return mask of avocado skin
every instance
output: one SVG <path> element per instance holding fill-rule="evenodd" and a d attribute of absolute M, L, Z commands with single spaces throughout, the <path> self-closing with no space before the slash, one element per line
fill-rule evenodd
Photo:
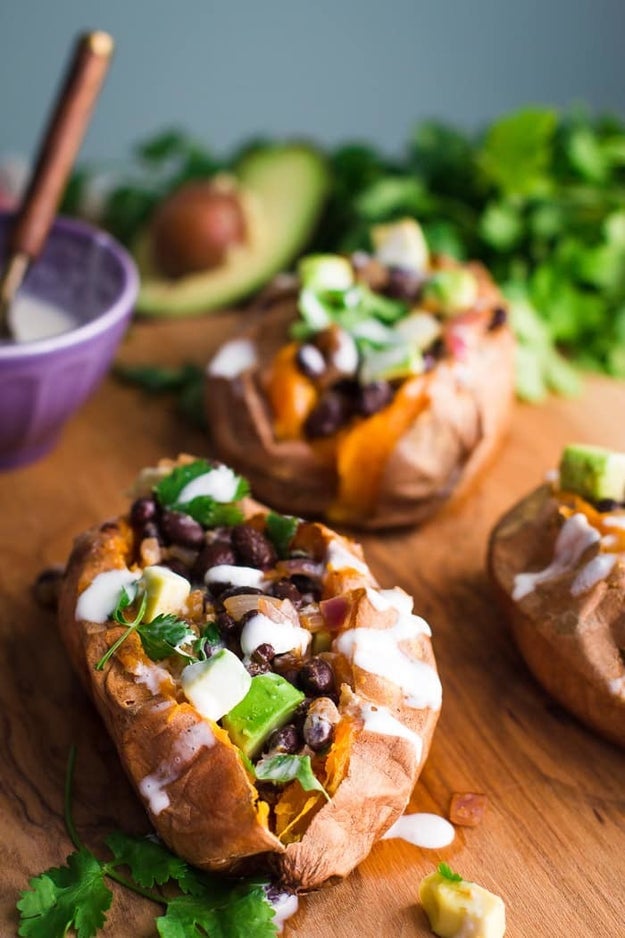
<path fill-rule="evenodd" d="M 132 250 L 141 276 L 141 286 L 136 308 L 137 313 L 152 316 L 192 316 L 224 308 L 239 302 L 266 284 L 275 274 L 290 267 L 309 242 L 323 210 L 330 183 L 329 170 L 324 156 L 310 144 L 290 141 L 282 144 L 262 145 L 247 151 L 233 172 L 242 190 L 254 199 L 259 217 L 259 233 L 254 241 L 233 251 L 224 264 L 216 268 L 170 280 L 156 272 L 150 253 L 149 225 L 139 235 Z"/>
<path fill-rule="evenodd" d="M 222 724 L 229 734 L 231 739 L 248 757 L 253 758 L 273 731 L 283 725 L 290 717 L 304 699 L 304 694 L 279 675 L 272 672 L 254 676 L 248 694 L 222 719 Z"/>

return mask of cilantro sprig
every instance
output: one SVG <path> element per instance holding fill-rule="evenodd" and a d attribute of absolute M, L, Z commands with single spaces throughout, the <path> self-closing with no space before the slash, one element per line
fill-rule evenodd
<path fill-rule="evenodd" d="M 320 791 L 329 802 L 330 797 L 321 783 L 314 774 L 310 756 L 283 754 L 276 755 L 263 757 L 254 765 L 254 771 L 257 779 L 263 781 L 270 781 L 274 783 L 285 784 L 296 779 L 305 791 L 314 790 Z"/>
<path fill-rule="evenodd" d="M 189 644 L 194 645 L 197 639 L 195 632 L 186 621 L 172 614 L 161 614 L 148 622 L 143 622 L 148 600 L 147 593 L 142 593 L 139 599 L 137 611 L 133 619 L 129 622 L 124 616 L 124 612 L 137 597 L 137 588 L 135 584 L 133 588 L 123 586 L 116 606 L 111 615 L 115 622 L 126 626 L 125 632 L 119 636 L 95 665 L 95 670 L 103 670 L 110 659 L 134 631 L 138 634 L 145 652 L 151 660 L 158 661 L 175 654 L 194 661 L 197 656 L 183 650 L 181 646 Z"/>
<path fill-rule="evenodd" d="M 279 558 L 283 559 L 288 556 L 289 547 L 299 525 L 299 519 L 292 516 L 283 515 L 270 510 L 266 520 L 266 533 L 275 548 Z"/>
<path fill-rule="evenodd" d="M 449 865 L 445 862 L 441 862 L 438 866 L 437 870 L 440 875 L 445 879 L 451 882 L 463 882 L 463 877 L 459 874 L 453 871 Z"/>
<path fill-rule="evenodd" d="M 75 849 L 68 857 L 64 866 L 51 868 L 30 880 L 28 889 L 23 890 L 17 903 L 20 919 L 18 934 L 24 938 L 65 938 L 71 931 L 79 938 L 93 938 L 106 922 L 106 914 L 113 903 L 113 893 L 106 881 L 111 880 L 159 905 L 165 911 L 155 921 L 158 934 L 163 938 L 218 936 L 272 938 L 277 934 L 273 909 L 267 900 L 262 880 L 252 879 L 229 882 L 198 871 L 173 854 L 155 836 L 133 837 L 116 830 L 105 839 L 111 857 L 102 861 L 80 841 L 73 821 L 71 807 L 71 792 L 75 762 L 75 750 L 71 750 L 65 786 L 65 826 Z M 119 869 L 130 871 L 128 876 Z"/>

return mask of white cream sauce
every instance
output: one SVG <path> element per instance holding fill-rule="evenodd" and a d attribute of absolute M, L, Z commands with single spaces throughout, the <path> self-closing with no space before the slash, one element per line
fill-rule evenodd
<path fill-rule="evenodd" d="M 625 515 L 609 515 L 602 518 L 603 524 L 608 527 L 614 527 L 620 529 L 625 529 Z"/>
<path fill-rule="evenodd" d="M 234 378 L 257 364 L 257 356 L 254 344 L 249 339 L 239 338 L 225 343 L 210 362 L 206 370 L 208 375 L 215 377 L 222 377 L 228 379 Z"/>
<path fill-rule="evenodd" d="M 427 622 L 422 618 L 412 614 L 414 603 L 413 597 L 400 588 L 396 587 L 392 589 L 367 589 L 367 596 L 372 605 L 379 611 L 385 611 L 393 608 L 398 614 L 398 621 L 405 621 L 410 623 L 422 633 L 431 637 L 431 630 Z"/>
<path fill-rule="evenodd" d="M 600 540 L 599 532 L 590 525 L 585 515 L 577 513 L 566 519 L 559 533 L 555 544 L 553 561 L 543 571 L 519 573 L 515 576 L 512 594 L 513 600 L 518 601 L 522 599 L 534 590 L 539 583 L 548 581 L 574 568 L 586 550 Z"/>
<path fill-rule="evenodd" d="M 440 849 L 451 844 L 455 837 L 455 831 L 453 825 L 443 817 L 430 813 L 417 813 L 405 815 L 399 818 L 383 836 L 382 839 L 402 839 L 416 846 L 431 849 Z"/>
<path fill-rule="evenodd" d="M 582 569 L 576 576 L 571 587 L 571 592 L 573 596 L 578 596 L 590 590 L 609 575 L 617 559 L 617 555 L 613 553 L 600 553 L 585 565 Z"/>
<path fill-rule="evenodd" d="M 370 575 L 369 569 L 365 562 L 359 558 L 341 543 L 337 540 L 332 540 L 327 548 L 325 561 L 327 567 L 336 570 L 354 570 L 365 575 Z"/>
<path fill-rule="evenodd" d="M 201 496 L 208 496 L 220 503 L 228 503 L 235 499 L 240 477 L 235 474 L 229 467 L 223 465 L 215 468 L 208 472 L 197 477 L 191 481 L 183 488 L 178 497 L 178 503 L 187 504 L 195 498 Z"/>
<path fill-rule="evenodd" d="M 66 310 L 56 305 L 28 293 L 18 293 L 10 306 L 9 320 L 16 342 L 28 342 L 52 337 L 70 331 L 79 325 L 78 320 Z"/>
<path fill-rule="evenodd" d="M 312 640 L 311 632 L 306 629 L 283 622 L 277 622 L 260 612 L 247 620 L 243 627 L 240 638 L 241 648 L 245 656 L 250 656 L 259 645 L 266 643 L 272 645 L 275 654 L 281 654 L 291 651 L 297 651 L 305 654 Z"/>
<path fill-rule="evenodd" d="M 126 568 L 122 568 L 102 572 L 98 574 L 78 598 L 75 614 L 76 618 L 97 623 L 103 623 L 107 620 L 119 601 L 122 588 L 136 582 L 140 575 L 132 572 Z"/>
<path fill-rule="evenodd" d="M 163 667 L 155 663 L 149 664 L 142 661 L 136 661 L 133 665 L 132 672 L 138 683 L 146 686 L 151 693 L 155 695 L 160 693 L 163 683 L 171 684 L 173 679 L 169 672 Z"/>
<path fill-rule="evenodd" d="M 249 567 L 224 564 L 218 564 L 211 568 L 206 572 L 205 579 L 206 584 L 215 583 L 227 583 L 237 587 L 242 586 L 247 587 L 262 588 L 264 584 L 264 575 L 262 571 Z"/>
<path fill-rule="evenodd" d="M 170 761 L 162 764 L 155 772 L 143 778 L 139 783 L 138 787 L 140 793 L 148 805 L 151 813 L 156 816 L 169 807 L 171 801 L 165 788 L 180 777 L 199 750 L 212 747 L 215 742 L 215 737 L 209 725 L 202 721 L 195 724 L 178 736 L 172 750 L 172 756 Z"/>
<path fill-rule="evenodd" d="M 349 333 L 343 330 L 337 331 L 338 344 L 332 355 L 332 361 L 335 366 L 342 374 L 349 375 L 355 374 L 359 363 L 359 353 L 355 341 Z"/>
<path fill-rule="evenodd" d="M 279 934 L 283 932 L 284 923 L 296 913 L 298 909 L 298 897 L 294 894 L 284 893 L 274 899 L 268 900 L 274 911 L 273 922 Z"/>
<path fill-rule="evenodd" d="M 410 616 L 410 618 L 399 618 L 395 625 L 386 629 L 357 628 L 346 631 L 336 639 L 336 646 L 347 658 L 364 671 L 384 678 L 401 689 L 406 706 L 420 709 L 427 707 L 437 710 L 441 707 L 442 693 L 441 683 L 435 670 L 428 664 L 419 660 L 414 660 L 399 647 L 401 642 L 415 638 L 424 632 L 419 617 Z"/>
<path fill-rule="evenodd" d="M 360 712 L 363 719 L 364 727 L 368 732 L 389 736 L 403 738 L 409 741 L 413 746 L 417 763 L 421 761 L 423 746 L 422 738 L 416 733 L 412 731 L 392 715 L 386 707 L 362 702 L 360 706 Z"/>

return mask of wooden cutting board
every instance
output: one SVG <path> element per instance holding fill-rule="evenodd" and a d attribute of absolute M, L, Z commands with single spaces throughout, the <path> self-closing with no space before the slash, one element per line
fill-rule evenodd
<path fill-rule="evenodd" d="M 286 926 L 287 938 L 394 938 L 430 935 L 418 898 L 418 881 L 444 859 L 464 875 L 499 893 L 506 901 L 510 938 L 616 936 L 625 934 L 625 900 L 620 873 L 625 855 L 625 753 L 595 737 L 550 701 L 529 675 L 513 644 L 484 575 L 487 535 L 500 514 L 556 465 L 562 445 L 574 439 L 625 448 L 625 383 L 589 379 L 581 400 L 553 399 L 541 407 L 516 405 L 510 435 L 490 471 L 465 500 L 419 530 L 361 537 L 371 567 L 383 586 L 399 585 L 416 597 L 416 610 L 429 620 L 444 689 L 443 711 L 429 759 L 409 809 L 447 814 L 453 792 L 482 792 L 489 799 L 482 823 L 477 828 L 458 828 L 455 843 L 444 851 L 423 850 L 398 840 L 378 843 L 367 860 L 342 884 L 302 899 L 298 913 Z M 63 824 L 63 783 L 69 747 L 77 744 L 74 820 L 84 841 L 96 850 L 106 833 L 117 827 L 138 834 L 148 827 L 95 712 L 70 669 L 58 640 L 53 613 L 43 611 L 31 596 L 31 584 L 42 569 L 67 557 L 74 534 L 126 508 L 125 490 L 139 468 L 181 450 L 210 455 L 209 440 L 178 417 L 172 403 L 108 379 L 80 414 L 68 425 L 56 450 L 36 465 L 0 476 L 0 935 L 17 933 L 16 896 L 33 875 L 63 862 L 72 848 Z M 235 314 L 199 320 L 135 323 L 119 354 L 125 362 L 204 362 L 221 339 L 237 329 Z M 154 936 L 154 906 L 118 888 L 104 934 L 118 938 Z"/>

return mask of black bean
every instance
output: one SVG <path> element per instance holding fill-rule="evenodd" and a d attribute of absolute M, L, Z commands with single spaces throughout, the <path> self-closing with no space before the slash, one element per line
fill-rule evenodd
<path fill-rule="evenodd" d="M 217 565 L 234 565 L 236 562 L 236 557 L 233 549 L 230 544 L 222 541 L 215 541 L 209 544 L 205 544 L 200 551 L 194 566 L 193 571 L 194 577 L 199 580 L 203 579 L 208 569 Z"/>
<path fill-rule="evenodd" d="M 384 290 L 385 294 L 395 299 L 409 301 L 413 301 L 418 297 L 424 282 L 423 277 L 413 269 L 395 266 L 388 269 L 388 282 Z"/>
<path fill-rule="evenodd" d="M 179 558 L 171 557 L 172 558 L 167 558 L 162 561 L 162 565 L 168 568 L 173 572 L 187 579 L 190 579 L 190 570 Z"/>
<path fill-rule="evenodd" d="M 347 396 L 331 389 L 323 395 L 308 416 L 304 425 L 305 434 L 311 438 L 325 437 L 333 434 L 348 421 L 352 414 L 352 407 Z"/>
<path fill-rule="evenodd" d="M 290 579 L 302 595 L 302 598 L 307 601 L 318 601 L 321 597 L 322 589 L 320 584 L 316 582 L 310 577 L 303 574 L 293 574 Z"/>
<path fill-rule="evenodd" d="M 382 409 L 390 403 L 394 394 L 392 386 L 388 381 L 381 380 L 375 381 L 361 387 L 357 404 L 358 412 L 364 416 L 370 416 Z"/>
<path fill-rule="evenodd" d="M 270 669 L 270 664 L 267 662 L 259 662 L 254 660 L 250 660 L 245 666 L 249 674 L 253 677 L 262 674 L 267 673 Z"/>
<path fill-rule="evenodd" d="M 164 543 L 160 529 L 156 521 L 148 521 L 140 528 L 140 539 L 143 540 L 147 538 L 152 538 L 158 541 L 159 545 Z"/>
<path fill-rule="evenodd" d="M 236 525 L 232 530 L 232 543 L 236 553 L 237 559 L 240 564 L 262 570 L 268 569 L 276 565 L 277 555 L 272 543 L 263 533 L 248 525 Z"/>
<path fill-rule="evenodd" d="M 297 609 L 302 603 L 303 597 L 296 585 L 289 579 L 283 578 L 274 582 L 271 588 L 271 594 L 277 598 L 290 600 Z"/>
<path fill-rule="evenodd" d="M 332 667 L 325 659 L 318 657 L 311 657 L 302 667 L 299 672 L 298 679 L 298 683 L 301 689 L 308 695 L 313 697 L 326 696 L 335 692 L 335 684 L 334 673 Z"/>
<path fill-rule="evenodd" d="M 205 539 L 203 526 L 189 515 L 177 511 L 165 510 L 161 518 L 161 528 L 167 541 L 178 545 L 193 548 L 201 548 Z"/>
<path fill-rule="evenodd" d="M 64 568 L 61 564 L 44 569 L 38 576 L 33 586 L 33 591 L 34 597 L 38 604 L 45 608 L 54 609 L 57 607 L 62 578 L 64 573 Z"/>
<path fill-rule="evenodd" d="M 316 752 L 328 746 L 332 740 L 334 733 L 334 725 L 321 715 L 314 713 L 311 710 L 304 721 L 303 732 L 304 741 L 307 745 Z"/>
<path fill-rule="evenodd" d="M 272 753 L 282 753 L 293 754 L 297 752 L 301 744 L 300 738 L 296 727 L 292 724 L 287 724 L 272 733 L 267 742 L 266 749 Z"/>
<path fill-rule="evenodd" d="M 146 524 L 146 522 L 153 521 L 158 516 L 158 507 L 154 498 L 148 496 L 137 499 L 133 503 L 130 510 L 130 519 L 133 526 L 139 528 Z"/>
<path fill-rule="evenodd" d="M 216 617 L 216 624 L 220 634 L 225 637 L 226 637 L 234 633 L 238 630 L 238 626 L 233 617 L 225 612 L 219 612 Z"/>
<path fill-rule="evenodd" d="M 614 499 L 609 498 L 605 498 L 596 502 L 596 507 L 599 512 L 604 513 L 611 512 L 615 510 L 619 507 L 619 502 Z"/>
<path fill-rule="evenodd" d="M 498 307 L 493 310 L 490 322 L 488 326 L 488 331 L 494 331 L 504 325 L 507 320 L 507 310 L 503 307 Z"/>
<path fill-rule="evenodd" d="M 273 646 L 268 643 L 262 643 L 253 651 L 251 656 L 252 660 L 262 664 L 263 663 L 269 663 L 275 658 L 275 651 Z"/>

